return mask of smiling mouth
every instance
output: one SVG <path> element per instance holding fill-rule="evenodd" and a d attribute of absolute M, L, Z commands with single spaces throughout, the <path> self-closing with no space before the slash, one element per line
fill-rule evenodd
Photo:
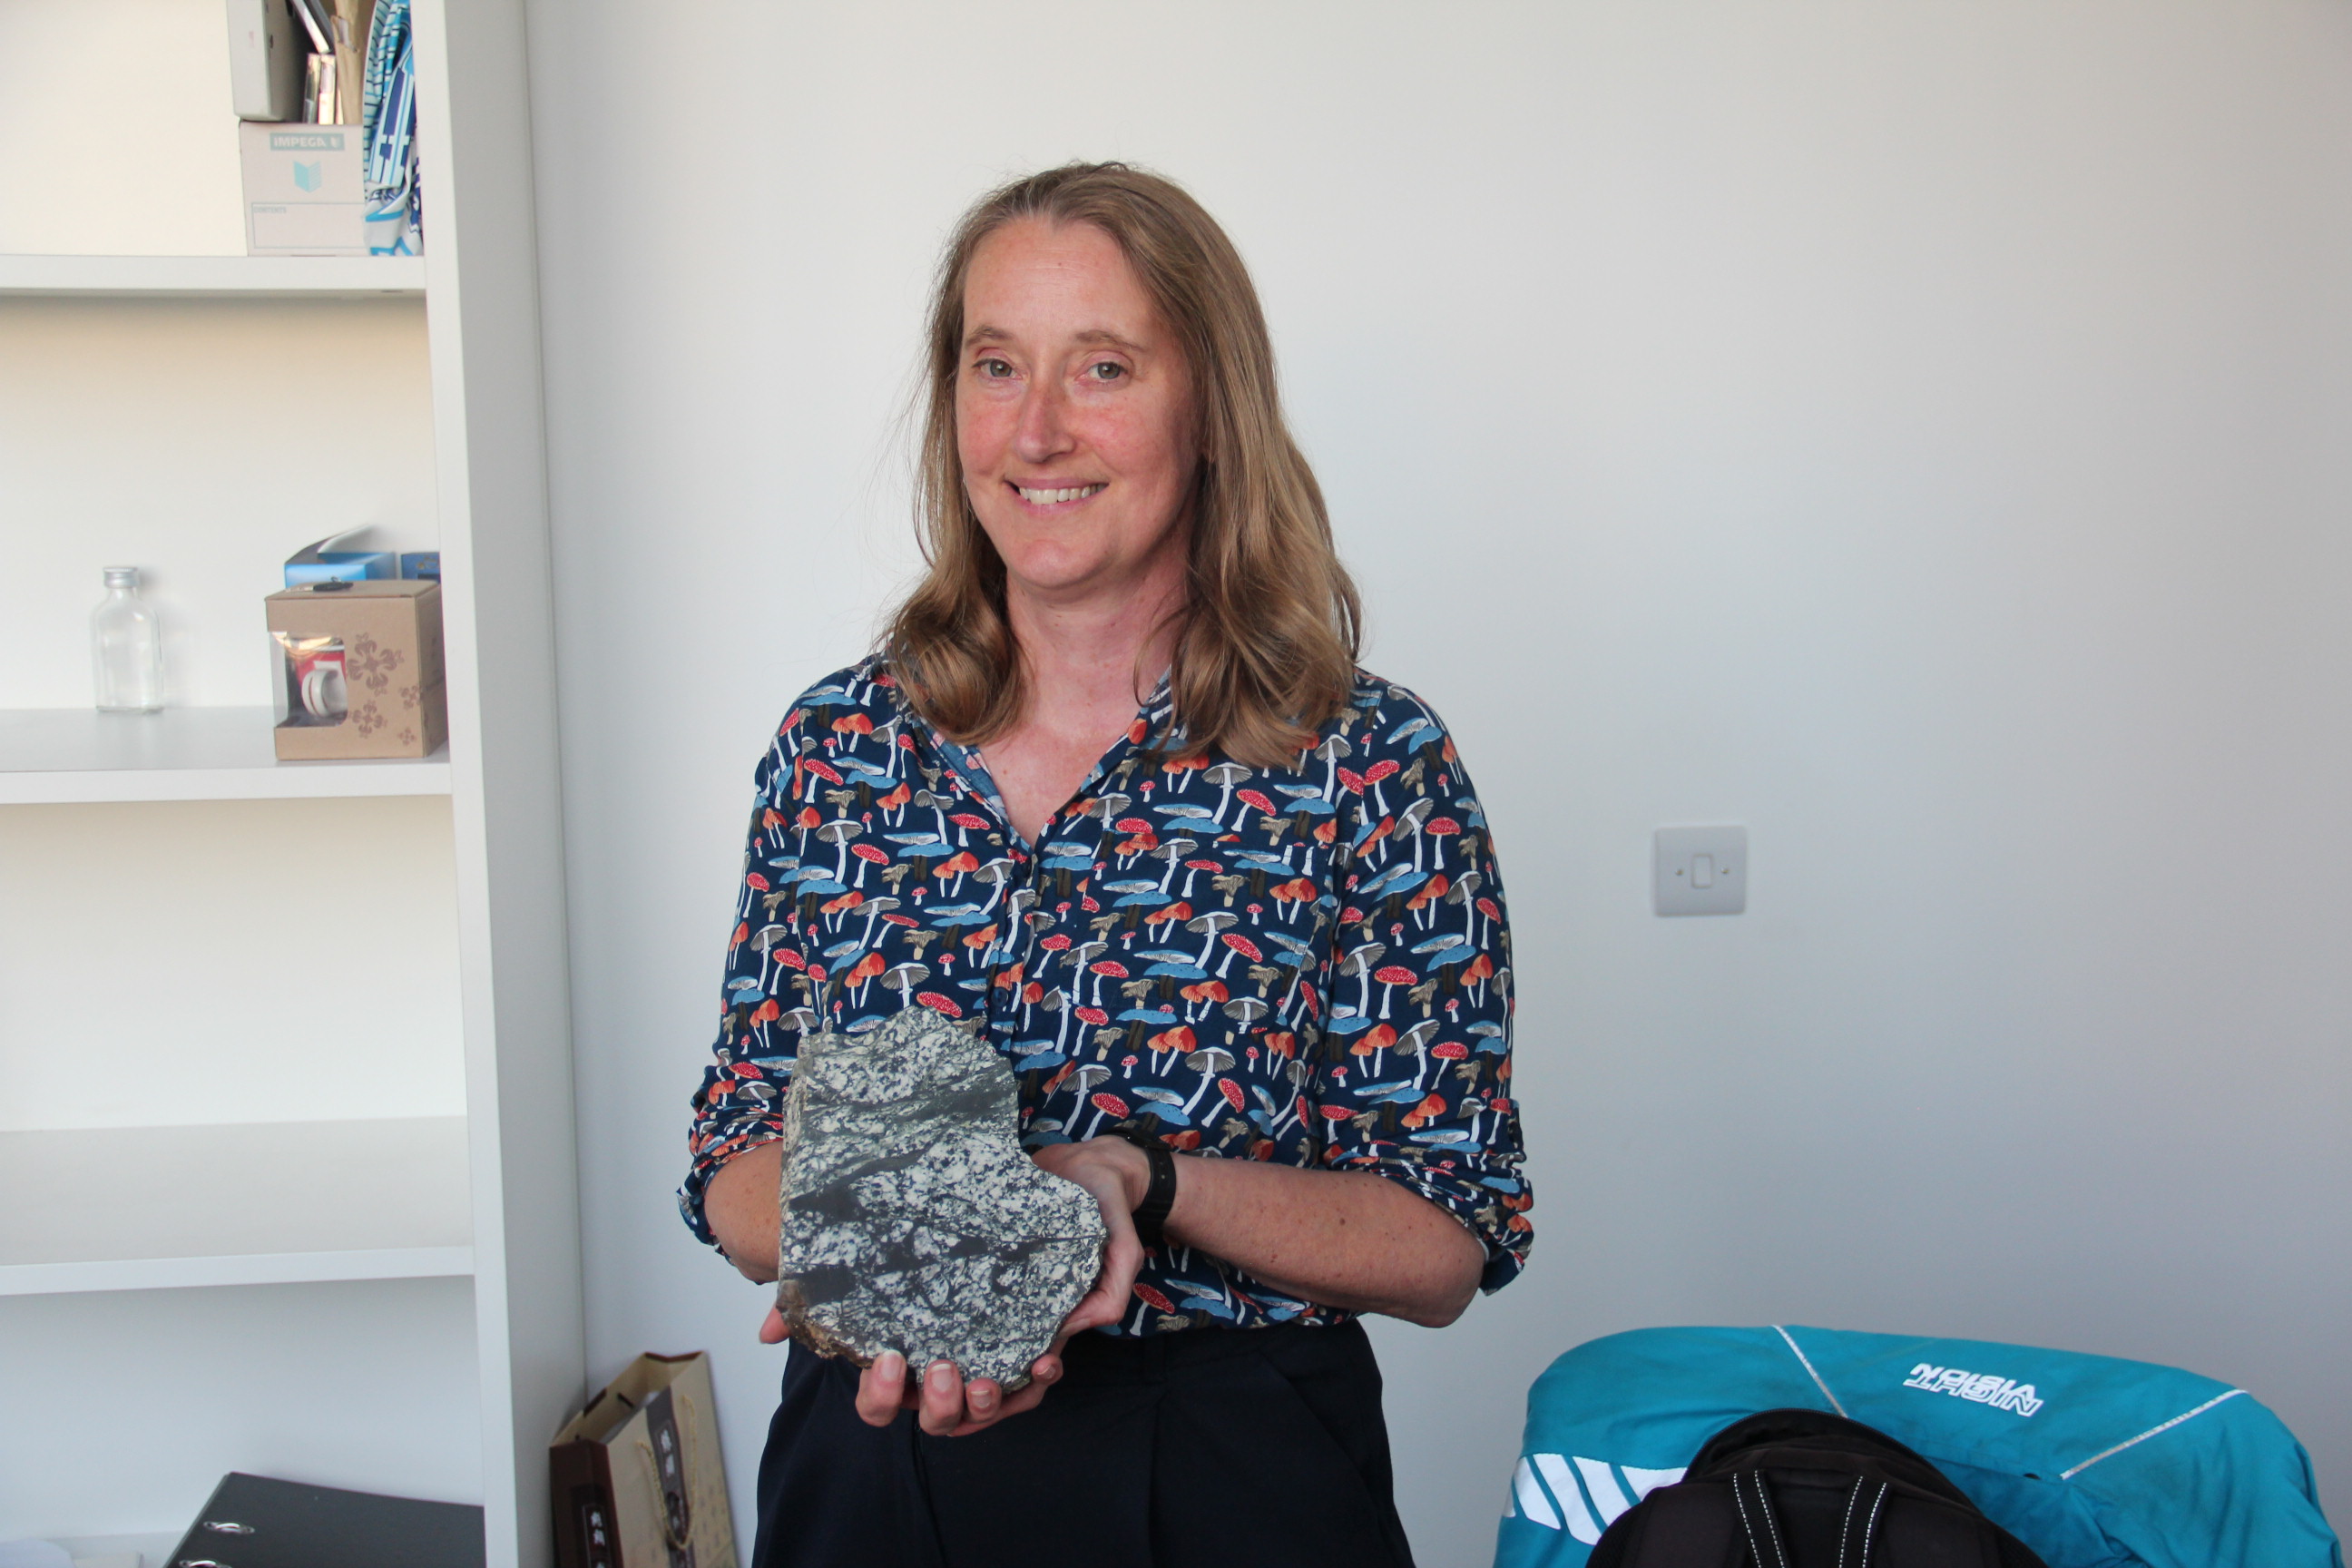
<path fill-rule="evenodd" d="M 1034 489 L 1018 486 L 1014 487 L 1024 500 L 1033 505 L 1049 505 L 1077 500 L 1090 497 L 1107 488 L 1107 481 L 1059 489 Z"/>

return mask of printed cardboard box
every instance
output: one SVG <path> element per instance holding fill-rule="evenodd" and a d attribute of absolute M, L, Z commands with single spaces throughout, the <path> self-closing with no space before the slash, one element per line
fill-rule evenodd
<path fill-rule="evenodd" d="M 274 733 L 280 761 L 420 758 L 430 755 L 446 742 L 446 709 L 439 583 L 406 579 L 304 584 L 269 595 L 265 602 L 269 630 L 278 649 L 281 721 Z"/>
<path fill-rule="evenodd" d="M 365 150 L 362 126 L 288 122 L 243 122 L 239 130 L 249 255 L 261 256 L 364 256 L 370 254 L 364 186 Z"/>

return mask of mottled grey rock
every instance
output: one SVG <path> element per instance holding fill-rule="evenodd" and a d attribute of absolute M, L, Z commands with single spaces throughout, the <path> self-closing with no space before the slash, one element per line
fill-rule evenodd
<path fill-rule="evenodd" d="M 1097 1202 L 1085 1189 L 1036 1167 L 1017 1141 L 1017 1083 L 1000 1052 L 919 1005 L 860 1035 L 811 1034 L 801 1047 L 784 1110 L 779 1308 L 795 1339 L 815 1351 L 867 1364 L 886 1350 L 900 1350 L 917 1373 L 940 1358 L 1011 1388 L 1026 1384 L 1028 1368 L 1096 1279 L 1106 1233 Z"/>

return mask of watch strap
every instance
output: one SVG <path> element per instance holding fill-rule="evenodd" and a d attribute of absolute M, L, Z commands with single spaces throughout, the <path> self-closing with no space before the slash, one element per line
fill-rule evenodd
<path fill-rule="evenodd" d="M 1144 1152 L 1150 1164 L 1150 1178 L 1145 1194 L 1132 1211 L 1132 1219 L 1139 1240 L 1147 1247 L 1159 1246 L 1163 1238 L 1163 1226 L 1172 1208 L 1177 1187 L 1177 1173 L 1174 1156 L 1159 1139 L 1139 1128 L 1120 1130 L 1120 1134 Z"/>

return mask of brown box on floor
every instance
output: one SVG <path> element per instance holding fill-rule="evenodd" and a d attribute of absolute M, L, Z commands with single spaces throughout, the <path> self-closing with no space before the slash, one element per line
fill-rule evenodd
<path fill-rule="evenodd" d="M 277 756 L 282 761 L 423 758 L 440 749 L 447 738 L 440 584 L 428 581 L 371 580 L 307 584 L 273 594 L 266 601 L 268 628 L 278 650 L 281 720 L 275 731 Z"/>

